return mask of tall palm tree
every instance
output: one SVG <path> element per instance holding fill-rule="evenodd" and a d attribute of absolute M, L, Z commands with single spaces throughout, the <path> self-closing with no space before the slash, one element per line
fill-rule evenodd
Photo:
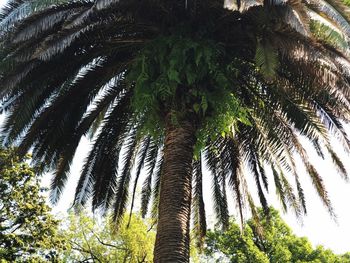
<path fill-rule="evenodd" d="M 93 209 L 113 210 L 117 224 L 126 210 L 130 186 L 132 186 L 131 210 L 134 205 L 135 192 L 143 166 L 145 170 L 142 191 L 142 214 L 147 214 L 150 201 L 153 200 L 152 213 L 157 219 L 157 234 L 154 257 L 154 262 L 188 262 L 190 221 L 192 210 L 195 229 L 199 239 L 205 235 L 206 223 L 202 184 L 203 165 L 211 171 L 216 214 L 224 228 L 228 223 L 227 186 L 231 188 L 240 216 L 247 205 L 255 215 L 255 206 L 247 184 L 247 176 L 254 178 L 261 205 L 268 211 L 266 197 L 268 185 L 265 169 L 268 164 L 272 170 L 274 183 L 284 209 L 291 206 L 298 216 L 306 212 L 306 203 L 294 160 L 299 155 L 323 203 L 333 213 L 322 179 L 313 165 L 309 162 L 308 155 L 300 139 L 301 134 L 310 141 L 320 156 L 329 155 L 340 173 L 346 179 L 346 169 L 329 142 L 329 134 L 335 134 L 348 152 L 350 143 L 342 126 L 342 120 L 349 120 L 350 78 L 349 46 L 350 30 L 350 14 L 345 1 L 333 0 L 247 0 L 227 1 L 209 0 L 163 1 L 149 0 L 140 1 L 108 0 L 11 0 L 0 14 L 0 92 L 3 108 L 8 114 L 3 130 L 3 143 L 19 145 L 21 155 L 32 149 L 34 163 L 44 171 L 54 170 L 51 197 L 53 204 L 59 199 L 69 173 L 71 163 L 82 136 L 89 135 L 93 141 L 91 150 L 86 158 L 76 190 L 75 204 L 84 204 L 91 199 Z M 136 167 L 136 175 L 131 177 L 132 167 Z M 251 173 L 243 172 L 246 163 Z"/>

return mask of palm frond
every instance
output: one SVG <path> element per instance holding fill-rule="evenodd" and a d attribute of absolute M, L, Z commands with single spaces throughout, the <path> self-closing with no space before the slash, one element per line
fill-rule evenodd
<path fill-rule="evenodd" d="M 145 138 L 141 143 L 140 149 L 138 155 L 139 156 L 138 159 L 136 167 L 136 173 L 134 183 L 131 200 L 131 205 L 129 219 L 128 226 L 129 226 L 131 221 L 135 198 L 136 190 L 137 187 L 140 174 L 143 167 L 144 166 L 147 155 L 150 145 L 151 141 L 151 137 L 149 136 Z"/>
<path fill-rule="evenodd" d="M 193 198 L 192 209 L 194 229 L 197 241 L 197 246 L 201 249 L 203 246 L 204 238 L 206 234 L 206 228 L 207 228 L 205 208 L 203 197 L 203 182 L 202 163 L 202 159 L 201 157 L 193 163 L 193 180 L 194 184 L 193 191 Z"/>
<path fill-rule="evenodd" d="M 159 201 L 160 190 L 160 186 L 162 170 L 163 165 L 164 161 L 164 158 L 162 150 L 160 150 L 160 154 L 159 152 L 160 157 L 157 163 L 157 164 L 154 176 L 154 183 L 153 190 L 152 194 L 153 194 L 152 198 L 153 200 L 151 212 L 151 216 L 152 220 L 156 223 L 158 218 L 158 208 L 160 200 Z"/>
<path fill-rule="evenodd" d="M 128 109 L 130 97 L 126 94 L 114 107 L 104 120 L 103 128 L 96 139 L 87 159 L 84 163 L 84 166 L 76 189 L 75 204 L 80 205 L 84 205 L 94 190 L 94 208 L 99 208 L 103 206 L 108 208 L 110 204 L 110 192 L 115 190 L 119 156 L 123 142 L 128 133 L 130 128 L 128 127 L 129 121 Z M 96 184 L 97 180 L 100 182 L 105 182 L 102 184 Z"/>
<path fill-rule="evenodd" d="M 113 217 L 117 225 L 121 222 L 126 207 L 128 196 L 129 187 L 129 183 L 131 179 L 131 169 L 135 161 L 137 151 L 138 147 L 138 141 L 135 130 L 132 130 L 126 142 L 126 152 L 123 161 L 123 165 L 122 170 L 119 176 L 116 187 L 114 206 L 114 212 Z"/>
<path fill-rule="evenodd" d="M 152 191 L 152 183 L 153 173 L 157 163 L 158 150 L 159 150 L 157 143 L 151 142 L 150 149 L 147 154 L 147 156 L 145 162 L 147 163 L 147 167 L 146 178 L 144 181 L 142 188 L 141 199 L 141 213 L 143 218 L 145 217 L 148 211 L 148 207 L 151 199 Z"/>

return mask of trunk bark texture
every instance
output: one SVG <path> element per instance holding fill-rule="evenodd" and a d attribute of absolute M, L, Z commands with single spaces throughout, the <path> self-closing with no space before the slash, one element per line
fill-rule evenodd
<path fill-rule="evenodd" d="M 192 163 L 194 146 L 196 141 L 195 134 L 195 126 L 194 122 L 188 121 L 182 121 L 176 125 L 173 125 L 169 117 L 166 124 L 164 156 L 164 163 L 161 177 L 158 222 L 154 258 L 154 263 L 189 262 L 190 228 L 192 180 Z"/>

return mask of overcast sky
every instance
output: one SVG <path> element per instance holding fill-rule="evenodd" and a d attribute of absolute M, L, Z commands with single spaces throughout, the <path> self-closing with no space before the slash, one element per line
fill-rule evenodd
<path fill-rule="evenodd" d="M 329 192 L 330 197 L 338 217 L 337 223 L 332 220 L 318 198 L 309 178 L 306 176 L 305 171 L 300 164 L 300 176 L 304 187 L 308 211 L 308 215 L 303 220 L 302 226 L 291 212 L 282 216 L 292 228 L 297 235 L 308 237 L 314 245 L 320 244 L 332 249 L 339 254 L 350 250 L 350 184 L 344 182 L 336 172 L 332 164 L 328 159 L 324 161 L 318 157 L 315 152 L 311 150 L 311 145 L 307 147 L 311 160 L 323 178 Z M 88 150 L 89 140 L 83 139 L 79 147 L 78 153 L 72 166 L 72 173 L 71 178 L 68 183 L 62 199 L 58 206 L 53 210 L 57 211 L 65 211 L 69 206 L 72 201 L 76 179 L 79 174 L 81 164 L 84 157 Z M 349 171 L 350 171 L 350 157 L 340 151 L 341 147 L 337 142 L 333 142 L 333 146 L 340 154 Z M 205 185 L 206 200 L 208 213 L 211 213 L 210 203 L 211 194 L 210 184 L 207 179 L 204 181 Z M 269 193 L 271 193 L 270 201 L 277 209 L 279 206 L 275 198 L 273 188 Z M 6 3 L 6 0 L 0 0 L 0 6 Z M 350 130 L 348 126 L 347 128 L 348 134 Z"/>

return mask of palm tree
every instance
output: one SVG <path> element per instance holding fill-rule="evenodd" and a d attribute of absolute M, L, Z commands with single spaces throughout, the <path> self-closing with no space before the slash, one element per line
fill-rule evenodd
<path fill-rule="evenodd" d="M 88 134 L 93 139 L 92 147 L 84 163 L 75 196 L 75 204 L 83 205 L 91 199 L 93 210 L 113 210 L 117 224 L 126 210 L 130 186 L 132 186 L 131 210 L 133 209 L 135 192 L 143 166 L 145 170 L 142 191 L 142 214 L 147 214 L 150 201 L 153 200 L 152 215 L 157 217 L 157 235 L 154 256 L 154 262 L 188 262 L 191 210 L 194 218 L 194 227 L 200 242 L 205 233 L 206 225 L 202 183 L 202 166 L 207 166 L 211 172 L 213 184 L 213 195 L 217 217 L 224 227 L 228 226 L 227 185 L 231 189 L 242 219 L 243 207 L 249 207 L 256 216 L 255 205 L 247 184 L 247 176 L 254 178 L 261 205 L 268 213 L 266 164 L 271 167 L 277 191 L 284 209 L 292 207 L 298 216 L 306 212 L 306 204 L 294 158 L 299 155 L 320 197 L 332 215 L 333 210 L 322 180 L 314 166 L 309 162 L 307 153 L 300 140 L 301 134 L 310 141 L 320 156 L 330 155 L 338 171 L 346 178 L 346 171 L 342 162 L 333 150 L 329 141 L 329 135 L 334 133 L 348 151 L 350 143 L 342 126 L 342 120 L 349 120 L 350 78 L 349 46 L 350 28 L 350 13 L 343 2 L 338 0 L 248 0 L 226 1 L 208 0 L 164 1 L 84 0 L 11 0 L 0 14 L 0 92 L 3 108 L 8 114 L 3 130 L 3 143 L 19 145 L 19 155 L 32 150 L 34 163 L 44 171 L 54 170 L 51 195 L 52 203 L 57 202 L 64 187 L 76 149 L 82 137 Z M 251 173 L 242 172 L 246 163 Z M 133 178 L 130 171 L 136 166 L 136 173 Z"/>

